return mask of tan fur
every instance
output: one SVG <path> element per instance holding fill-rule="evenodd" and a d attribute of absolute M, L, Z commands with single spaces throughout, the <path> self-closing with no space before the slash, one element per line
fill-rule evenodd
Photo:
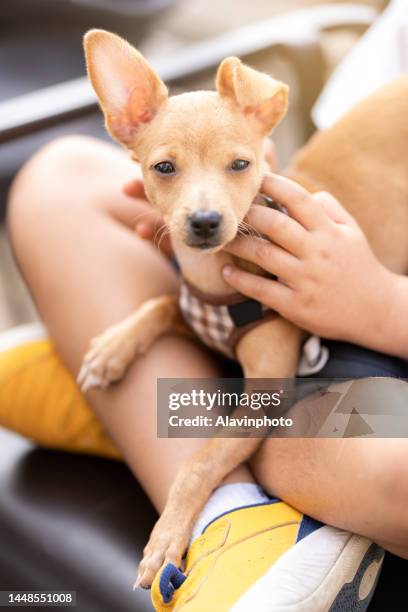
<path fill-rule="evenodd" d="M 89 75 L 100 100 L 109 131 L 140 160 L 148 199 L 162 214 L 170 231 L 174 248 L 184 276 L 201 291 L 225 296 L 232 292 L 221 276 L 221 267 L 233 258 L 221 250 L 236 235 L 260 187 L 265 170 L 262 145 L 263 139 L 285 114 L 287 103 L 287 87 L 268 76 L 246 67 L 236 58 L 227 58 L 220 66 L 216 80 L 217 92 L 195 92 L 168 98 L 165 86 L 140 54 L 113 34 L 94 30 L 86 36 L 85 45 Z M 407 77 L 382 90 L 360 105 L 333 128 L 317 136 L 297 155 L 287 173 L 311 191 L 326 190 L 332 192 L 356 218 L 366 232 L 377 255 L 394 271 L 408 271 L 408 242 L 405 238 L 408 225 L 408 174 L 406 169 L 408 146 L 408 81 Z M 231 470 L 247 459 L 260 442 L 253 439 L 216 439 L 211 441 L 181 469 L 171 489 L 166 507 L 151 535 L 141 566 L 138 585 L 149 586 L 163 562 L 179 564 L 196 517 L 211 492 Z M 159 299 L 107 332 L 96 343 L 85 361 L 86 375 L 102 376 L 100 387 L 121 377 L 142 343 L 144 351 L 161 333 L 173 329 L 176 309 L 174 299 Z M 238 345 L 237 354 L 247 377 L 292 377 L 295 372 L 303 332 L 280 318 L 263 324 L 245 335 Z M 202 251 L 186 246 L 186 218 L 197 209 L 217 210 L 224 218 L 223 236 L 218 247 Z M 173 161 L 179 170 L 174 176 L 159 176 L 151 167 L 163 159 Z M 227 168 L 236 157 L 251 160 L 250 168 L 239 174 L 232 174 Z M 112 358 L 117 367 L 112 377 L 106 365 Z"/>
<path fill-rule="evenodd" d="M 362 227 L 374 251 L 381 261 L 395 272 L 406 273 L 408 269 L 408 242 L 406 235 L 408 224 L 408 173 L 407 166 L 408 144 L 408 76 L 403 76 L 380 89 L 355 107 L 329 130 L 315 135 L 306 146 L 299 151 L 285 173 L 312 192 L 324 189 L 336 196 Z"/>
<path fill-rule="evenodd" d="M 170 329 L 182 334 L 192 336 L 191 332 L 182 319 L 178 305 L 178 297 L 173 295 L 164 295 L 147 301 L 137 310 L 122 321 L 112 326 L 102 334 L 92 340 L 90 349 L 83 359 L 83 364 L 77 382 L 81 385 L 83 390 L 87 389 L 87 375 L 91 367 L 94 386 L 106 387 L 110 384 L 121 379 L 130 363 L 139 355 L 145 353 L 154 341 Z"/>

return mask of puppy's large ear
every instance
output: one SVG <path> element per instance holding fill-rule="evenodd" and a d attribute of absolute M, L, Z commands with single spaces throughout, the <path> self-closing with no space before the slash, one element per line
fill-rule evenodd
<path fill-rule="evenodd" d="M 168 98 L 168 90 L 157 74 L 138 51 L 117 35 L 101 30 L 91 30 L 85 35 L 84 44 L 87 68 L 91 82 L 100 102 L 105 118 L 107 128 L 113 137 L 126 146 L 131 146 L 140 127 L 152 119 L 160 106 Z"/>
<path fill-rule="evenodd" d="M 245 65 L 236 57 L 228 57 L 219 66 L 216 78 L 216 87 L 219 94 L 232 100 L 245 114 L 254 116 L 263 132 L 267 134 L 278 124 L 285 114 L 288 106 L 288 87 L 284 83 L 277 81 L 268 75 L 255 70 Z"/>

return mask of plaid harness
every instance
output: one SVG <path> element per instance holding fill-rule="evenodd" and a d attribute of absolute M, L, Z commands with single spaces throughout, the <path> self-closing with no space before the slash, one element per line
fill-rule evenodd
<path fill-rule="evenodd" d="M 277 313 L 255 300 L 247 298 L 238 293 L 227 296 L 220 297 L 204 293 L 192 286 L 184 279 L 181 285 L 179 303 L 182 314 L 185 320 L 203 342 L 208 346 L 219 351 L 230 358 L 235 358 L 235 348 L 240 338 L 247 332 L 263 322 L 277 317 Z"/>
<path fill-rule="evenodd" d="M 279 315 L 273 310 L 266 307 L 258 301 L 247 298 L 238 293 L 223 297 L 219 297 L 202 292 L 183 279 L 180 289 L 179 306 L 185 321 L 205 344 L 232 359 L 236 359 L 235 348 L 242 335 L 264 322 L 275 318 Z M 321 345 L 320 339 L 316 336 L 310 336 L 303 345 L 297 369 L 297 376 L 309 376 L 322 370 L 329 359 L 329 352 L 327 347 Z"/>

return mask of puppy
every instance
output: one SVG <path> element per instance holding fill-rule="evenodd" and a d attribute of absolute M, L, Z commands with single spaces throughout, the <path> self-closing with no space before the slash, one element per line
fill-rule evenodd
<path fill-rule="evenodd" d="M 201 91 L 169 97 L 167 88 L 141 54 L 116 35 L 94 29 L 85 36 L 85 51 L 89 76 L 100 102 L 108 131 L 140 161 L 147 197 L 164 218 L 182 274 L 181 296 L 162 296 L 148 301 L 126 320 L 115 325 L 93 341 L 79 374 L 79 382 L 85 390 L 91 386 L 103 388 L 121 379 L 132 360 L 147 350 L 159 336 L 172 329 L 186 333 L 186 320 L 207 344 L 239 361 L 247 378 L 294 377 L 305 332 L 255 302 L 248 310 L 248 300 L 235 294 L 222 278 L 221 268 L 235 259 L 221 249 L 246 227 L 244 219 L 259 191 L 265 172 L 263 141 L 285 115 L 288 101 L 288 86 L 242 64 L 238 58 L 226 58 L 218 68 L 215 92 Z M 405 165 L 408 148 L 408 123 L 402 111 L 408 95 L 407 79 L 394 85 L 359 107 L 333 129 L 316 137 L 295 159 L 287 174 L 311 191 L 327 189 L 342 201 L 366 231 L 376 253 L 391 269 L 402 273 L 408 269 L 408 241 L 404 239 L 408 225 L 408 178 Z M 260 443 L 259 439 L 216 439 L 211 440 L 181 468 L 170 491 L 167 504 L 151 535 L 139 571 L 138 586 L 149 587 L 162 564 L 171 563 L 179 566 L 197 516 L 209 496 L 227 474 L 249 457 Z M 201 311 L 210 307 L 219 324 L 215 329 L 203 328 Z M 238 323 L 231 314 L 231 303 L 240 314 Z M 395 180 L 386 174 L 391 163 Z M 403 126 L 397 126 L 397 117 L 404 117 Z"/>

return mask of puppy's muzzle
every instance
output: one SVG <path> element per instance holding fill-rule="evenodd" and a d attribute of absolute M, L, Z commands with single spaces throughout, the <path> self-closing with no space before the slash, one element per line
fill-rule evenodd
<path fill-rule="evenodd" d="M 209 248 L 217 246 L 221 243 L 222 215 L 216 211 L 198 210 L 193 213 L 188 217 L 186 226 L 187 234 L 187 245 L 198 248 Z"/>

